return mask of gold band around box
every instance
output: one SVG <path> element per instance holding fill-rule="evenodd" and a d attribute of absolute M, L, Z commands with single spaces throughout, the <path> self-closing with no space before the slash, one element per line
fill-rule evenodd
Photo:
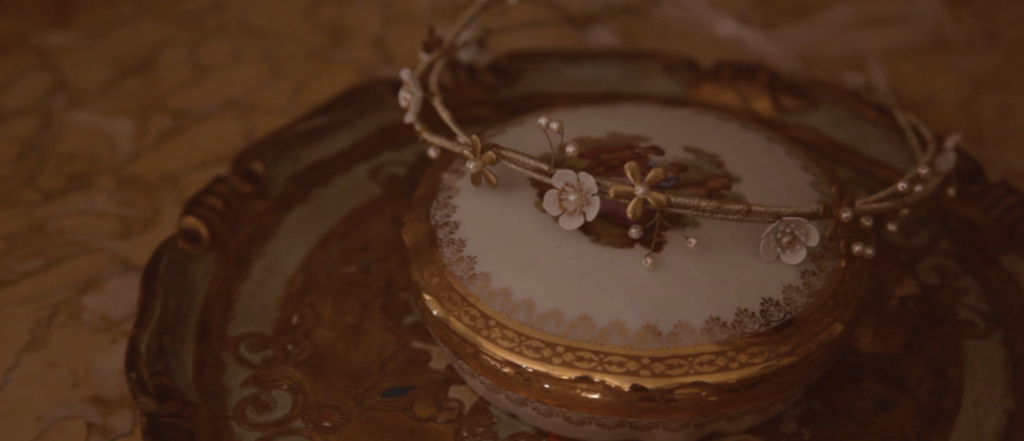
<path fill-rule="evenodd" d="M 401 71 L 402 86 L 397 100 L 405 112 L 405 123 L 412 125 L 422 141 L 428 144 L 428 155 L 436 160 L 444 149 L 462 156 L 474 186 L 480 187 L 484 182 L 496 188 L 499 180 L 489 167 L 501 164 L 528 177 L 553 186 L 544 197 L 544 208 L 552 216 L 561 216 L 559 224 L 566 229 L 575 229 L 597 216 L 602 199 L 625 203 L 627 218 L 637 222 L 645 209 L 655 210 L 654 220 L 645 225 L 632 225 L 628 236 L 638 240 L 650 226 L 674 228 L 660 217 L 662 212 L 725 221 L 772 224 L 761 237 L 760 252 L 765 260 L 797 264 L 803 261 L 808 247 L 816 246 L 821 238 L 812 220 L 834 220 L 825 237 L 832 240 L 840 229 L 869 231 L 875 224 L 873 216 L 890 214 L 892 219 L 885 224 L 886 230 L 895 234 L 898 228 L 897 217 L 906 217 L 909 207 L 930 197 L 955 167 L 959 134 L 946 138 L 941 147 L 929 129 L 913 115 L 889 103 L 879 103 L 889 111 L 904 133 L 917 164 L 899 180 L 877 193 L 858 199 L 835 195 L 833 203 L 799 206 L 779 206 L 719 201 L 703 197 L 671 195 L 657 191 L 657 185 L 667 176 L 664 169 L 656 167 L 644 172 L 636 161 L 627 163 L 624 168 L 628 183 L 558 167 L 560 159 L 579 154 L 579 146 L 564 142 L 565 126 L 560 120 L 541 115 L 537 122 L 547 139 L 552 158 L 547 162 L 520 151 L 492 143 L 484 144 L 477 135 L 466 133 L 446 106 L 440 86 L 442 73 L 460 50 L 483 41 L 487 34 L 471 26 L 486 10 L 502 3 L 517 4 L 507 0 L 478 0 L 461 15 L 447 37 L 425 46 L 419 66 Z M 844 245 L 844 252 L 870 260 L 876 255 L 870 234 L 852 234 L 853 239 Z M 420 114 L 424 99 L 428 102 L 455 136 L 451 138 L 438 134 L 421 121 Z M 681 233 L 691 248 L 699 244 L 698 238 Z M 643 260 L 644 266 L 655 266 L 654 255 L 649 253 Z M 420 86 L 425 76 L 427 91 Z M 954 194 L 954 187 L 948 187 L 949 196 Z"/>

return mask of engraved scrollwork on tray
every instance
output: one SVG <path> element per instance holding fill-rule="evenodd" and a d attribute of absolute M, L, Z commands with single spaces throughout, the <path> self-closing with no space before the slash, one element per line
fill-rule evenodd
<path fill-rule="evenodd" d="M 289 316 L 285 327 L 270 335 L 258 332 L 248 332 L 237 335 L 232 339 L 232 354 L 236 361 L 255 371 L 243 380 L 240 390 L 253 390 L 244 395 L 233 405 L 230 415 L 232 421 L 242 427 L 262 433 L 258 440 L 299 439 L 314 441 L 324 440 L 324 435 L 333 433 L 351 422 L 352 414 L 347 406 L 338 402 L 309 402 L 308 392 L 291 371 L 291 367 L 304 361 L 313 353 L 314 348 L 306 335 L 316 324 L 313 312 L 306 308 L 300 308 Z M 295 421 L 301 421 L 304 427 L 280 429 Z M 301 274 L 296 285 L 303 285 Z"/>
<path fill-rule="evenodd" d="M 312 344 L 304 337 L 304 333 L 313 327 L 313 323 L 310 311 L 303 309 L 294 314 L 291 321 L 293 329 L 289 336 L 276 335 L 272 337 L 264 333 L 254 332 L 243 333 L 234 337 L 232 346 L 233 354 L 238 361 L 251 368 L 258 369 L 273 369 L 302 362 L 313 352 Z"/>
<path fill-rule="evenodd" d="M 248 377 L 242 384 L 243 389 L 253 388 L 257 390 L 244 396 L 234 405 L 231 413 L 233 421 L 244 427 L 258 430 L 276 427 L 299 416 L 305 404 L 306 394 L 298 382 L 287 376 L 280 374 L 260 372 Z"/>

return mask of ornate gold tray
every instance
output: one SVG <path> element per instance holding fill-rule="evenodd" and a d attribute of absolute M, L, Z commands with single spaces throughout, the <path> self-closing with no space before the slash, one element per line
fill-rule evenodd
<path fill-rule="evenodd" d="M 126 360 L 129 381 L 144 422 L 144 437 L 149 440 L 556 440 L 480 400 L 458 378 L 416 314 L 411 297 L 414 289 L 399 230 L 417 182 L 429 163 L 394 102 L 399 83 L 379 80 L 357 87 L 240 153 L 229 174 L 216 179 L 186 204 L 177 234 L 160 245 L 145 271 L 139 313 Z M 1024 413 L 1014 404 L 1024 402 L 1024 304 L 1020 275 L 1024 273 L 1024 195 L 1003 183 L 989 183 L 975 161 L 964 157 L 958 166 L 959 198 L 916 214 L 899 238 L 881 242 L 867 311 L 839 361 L 788 411 L 750 431 L 745 440 L 1012 440 L 1024 438 Z M 851 186 L 869 188 L 897 173 L 892 166 L 910 159 L 898 146 L 900 137 L 877 110 L 854 99 L 846 92 L 824 84 L 783 82 L 769 70 L 755 65 L 721 64 L 706 70 L 687 60 L 649 53 L 521 53 L 501 58 L 486 69 L 457 72 L 470 86 L 448 100 L 463 120 L 483 125 L 553 105 L 637 99 L 665 102 L 699 102 L 753 118 L 789 136 L 823 146 L 818 158 L 832 163 Z"/>

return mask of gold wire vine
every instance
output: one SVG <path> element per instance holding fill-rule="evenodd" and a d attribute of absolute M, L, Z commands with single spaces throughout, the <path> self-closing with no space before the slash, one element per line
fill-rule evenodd
<path fill-rule="evenodd" d="M 438 134 L 421 121 L 418 112 L 414 112 L 411 123 L 423 141 L 431 145 L 460 154 L 469 147 L 470 137 L 458 123 L 446 105 L 440 87 L 440 78 L 455 52 L 468 45 L 476 43 L 490 35 L 562 22 L 571 24 L 580 22 L 554 1 L 542 0 L 515 2 L 504 0 L 477 0 L 457 20 L 452 30 L 437 48 L 421 56 L 421 63 L 412 71 L 415 82 L 426 77 L 428 86 L 426 93 L 418 87 L 410 88 L 416 100 L 427 100 L 454 135 L 454 139 Z M 926 199 L 941 185 L 947 173 L 929 168 L 937 153 L 937 143 L 932 133 L 919 119 L 895 105 L 891 100 L 874 100 L 864 97 L 888 110 L 900 127 L 917 162 L 916 166 L 890 186 L 876 193 L 854 201 L 851 208 L 856 217 L 894 212 Z M 669 195 L 669 203 L 664 212 L 709 219 L 756 223 L 774 223 L 785 217 L 799 217 L 810 220 L 830 219 L 836 216 L 838 210 L 831 203 L 801 206 L 780 206 L 720 201 L 695 196 Z M 471 29 L 472 24 L 491 7 L 505 3 L 530 3 L 553 10 L 559 15 L 560 19 L 533 22 L 485 31 Z M 488 149 L 495 154 L 500 164 L 534 179 L 549 184 L 556 169 L 557 150 L 565 139 L 563 133 L 557 146 L 549 133 L 544 130 L 553 155 L 548 163 L 525 153 L 503 146 L 491 144 Z M 622 202 L 629 201 L 612 198 L 606 194 L 608 188 L 619 183 L 607 178 L 595 177 L 602 198 Z"/>

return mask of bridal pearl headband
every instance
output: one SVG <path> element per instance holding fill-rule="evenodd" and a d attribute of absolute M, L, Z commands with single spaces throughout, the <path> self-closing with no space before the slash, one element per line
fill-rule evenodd
<path fill-rule="evenodd" d="M 834 239 L 841 230 L 854 231 L 853 240 L 842 243 L 843 251 L 860 258 L 871 259 L 877 255 L 869 235 L 861 234 L 875 227 L 875 217 L 890 217 L 884 228 L 894 234 L 899 228 L 898 218 L 907 216 L 909 208 L 931 197 L 955 167 L 959 135 L 950 136 L 940 143 L 923 123 L 911 114 L 893 105 L 885 106 L 899 125 L 916 160 L 916 165 L 890 186 L 874 194 L 857 199 L 835 197 L 833 202 L 802 206 L 785 206 L 723 201 L 703 197 L 668 194 L 658 191 L 657 187 L 666 177 L 666 170 L 660 167 L 645 169 L 635 161 L 626 163 L 623 170 L 628 182 L 601 177 L 563 167 L 562 159 L 580 154 L 580 147 L 565 140 L 566 126 L 559 120 L 542 115 L 537 121 L 551 151 L 550 160 L 546 161 L 517 150 L 493 143 L 483 143 L 478 135 L 467 133 L 445 105 L 439 81 L 442 75 L 463 49 L 478 44 L 484 36 L 472 25 L 482 14 L 503 4 L 512 5 L 519 3 L 506 0 L 478 0 L 461 15 L 447 38 L 424 46 L 419 66 L 401 71 L 402 86 L 398 96 L 399 105 L 406 111 L 404 122 L 413 126 L 422 141 L 428 144 L 427 156 L 436 159 L 446 150 L 461 156 L 474 186 L 498 187 L 498 178 L 490 169 L 501 165 L 552 187 L 544 194 L 543 207 L 548 214 L 559 217 L 558 224 L 566 230 L 576 229 L 598 216 L 602 201 L 615 201 L 625 204 L 625 215 L 632 221 L 639 221 L 646 210 L 654 210 L 654 219 L 644 224 L 633 224 L 628 231 L 629 238 L 639 240 L 647 229 L 669 228 L 680 232 L 690 248 L 698 246 L 700 240 L 683 232 L 664 220 L 663 213 L 726 221 L 771 224 L 760 237 L 760 254 L 767 261 L 779 260 L 794 266 L 805 259 L 808 247 L 817 246 L 822 236 L 810 221 L 833 220 L 825 238 Z M 450 131 L 450 135 L 440 135 L 421 121 L 424 102 L 432 107 Z M 644 256 L 643 265 L 650 267 L 656 264 L 654 253 Z"/>

